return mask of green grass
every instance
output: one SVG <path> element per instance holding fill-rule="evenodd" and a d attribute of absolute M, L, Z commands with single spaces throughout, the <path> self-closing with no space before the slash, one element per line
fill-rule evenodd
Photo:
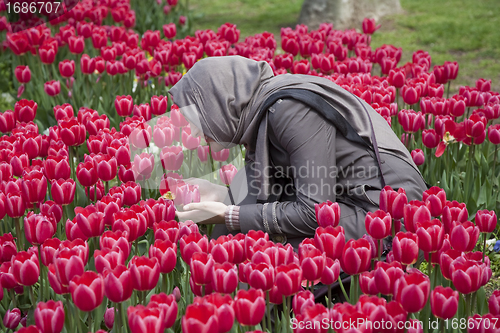
<path fill-rule="evenodd" d="M 190 0 L 189 5 L 193 15 L 193 29 L 211 29 L 216 31 L 219 26 L 227 22 L 235 24 L 241 31 L 241 35 L 240 40 L 247 36 L 266 31 L 274 33 L 279 39 L 280 27 L 295 26 L 302 4 L 302 0 L 239 0 L 235 1 L 227 0 Z"/>
<path fill-rule="evenodd" d="M 457 91 L 459 85 L 474 85 L 478 78 L 492 79 L 492 89 L 500 92 L 500 19 L 500 7 L 497 0 L 400 0 L 404 13 L 381 19 L 382 28 L 374 34 L 371 47 L 375 48 L 383 44 L 391 44 L 403 48 L 403 55 L 400 65 L 410 60 L 413 52 L 420 49 L 427 51 L 432 56 L 433 65 L 439 65 L 446 61 L 458 61 L 460 66 L 459 76 L 452 86 L 453 91 Z M 303 0 L 242 0 L 238 1 L 218 0 L 190 0 L 190 7 L 193 11 L 194 29 L 215 29 L 227 21 L 236 24 L 241 31 L 241 40 L 247 36 L 266 31 L 273 32 L 278 39 L 281 27 L 289 26 L 294 27 L 297 22 Z"/>

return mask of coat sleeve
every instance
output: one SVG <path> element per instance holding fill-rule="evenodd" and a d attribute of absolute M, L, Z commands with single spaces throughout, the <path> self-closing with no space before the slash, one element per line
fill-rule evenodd
<path fill-rule="evenodd" d="M 230 209 L 236 212 L 240 230 L 245 233 L 251 230 L 263 230 L 272 235 L 283 235 L 287 237 L 305 237 L 313 235 L 317 226 L 314 204 L 323 202 L 327 200 L 335 201 L 335 189 L 337 173 L 336 166 L 336 151 L 335 147 L 336 129 L 320 115 L 302 103 L 292 100 L 280 100 L 272 107 L 269 115 L 270 143 L 273 147 L 271 159 L 278 170 L 283 172 L 291 181 L 284 187 L 276 186 L 272 188 L 277 191 L 283 191 L 277 195 L 288 199 L 262 204 L 244 204 Z M 280 177 L 285 177 L 278 174 L 273 178 L 279 181 Z"/>

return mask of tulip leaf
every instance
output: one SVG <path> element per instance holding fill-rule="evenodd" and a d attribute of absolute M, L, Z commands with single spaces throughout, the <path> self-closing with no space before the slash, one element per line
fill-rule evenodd
<path fill-rule="evenodd" d="M 486 293 L 483 286 L 477 292 L 477 313 L 482 315 L 488 312 L 488 304 L 486 296 Z"/>
<path fill-rule="evenodd" d="M 107 308 L 108 300 L 105 296 L 103 300 L 103 301 L 99 307 L 97 308 L 93 314 L 94 328 L 94 332 L 98 331 L 101 327 L 101 324 L 104 317 L 104 314 Z"/>
<path fill-rule="evenodd" d="M 488 207 L 489 207 L 489 201 L 491 200 L 490 196 L 492 188 L 491 182 L 487 179 L 486 178 L 484 184 L 480 187 L 479 194 L 477 198 L 477 206 L 480 207 L 484 204 Z"/>

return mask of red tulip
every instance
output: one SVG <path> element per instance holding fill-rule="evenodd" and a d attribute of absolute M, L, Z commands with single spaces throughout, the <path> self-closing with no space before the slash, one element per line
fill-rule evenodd
<path fill-rule="evenodd" d="M 5 112 L 1 113 L 0 114 L 0 131 L 4 133 L 7 133 L 13 130 L 16 124 L 15 114 L 14 112 L 10 110 L 6 110 Z"/>
<path fill-rule="evenodd" d="M 451 231 L 450 236 L 450 240 L 451 246 L 455 249 L 460 251 L 469 252 L 473 250 L 477 242 L 480 233 L 479 228 L 475 226 L 471 221 L 467 221 L 465 222 L 456 224 Z"/>
<path fill-rule="evenodd" d="M 40 255 L 43 265 L 47 266 L 47 267 L 54 262 L 54 258 L 57 250 L 59 249 L 61 242 L 58 238 L 52 238 L 45 241 L 44 241 L 40 248 Z"/>
<path fill-rule="evenodd" d="M 200 143 L 201 138 L 199 137 L 193 137 L 191 134 L 191 129 L 188 127 L 183 127 L 182 130 L 182 142 L 184 146 L 187 149 L 192 150 L 197 149 L 197 148 Z"/>
<path fill-rule="evenodd" d="M 432 148 L 430 149 L 437 147 L 440 141 L 440 137 L 439 136 L 434 129 L 430 129 L 426 130 L 422 130 L 422 143 L 428 148 Z"/>
<path fill-rule="evenodd" d="M 151 246 L 149 250 L 149 257 L 151 258 L 156 257 L 160 266 L 160 272 L 166 274 L 172 272 L 176 265 L 177 259 L 177 245 L 169 240 L 165 240 L 157 239 Z"/>
<path fill-rule="evenodd" d="M 49 300 L 48 302 L 39 302 L 34 312 L 35 322 L 37 326 L 41 329 L 43 333 L 59 333 L 63 330 L 65 315 L 63 303 L 60 301 Z"/>
<path fill-rule="evenodd" d="M 213 275 L 211 281 L 212 287 L 215 292 L 221 293 L 230 294 L 235 291 L 238 285 L 238 274 L 236 266 L 234 264 L 227 262 L 221 264 L 216 262 L 213 267 Z"/>
<path fill-rule="evenodd" d="M 152 114 L 157 115 L 161 115 L 165 113 L 167 109 L 168 101 L 168 97 L 166 96 L 157 96 L 155 95 L 151 97 L 151 103 L 150 101 L 151 110 Z"/>
<path fill-rule="evenodd" d="M 403 218 L 404 206 L 408 202 L 404 188 L 399 188 L 397 192 L 393 190 L 390 186 L 386 186 L 382 190 L 380 194 L 380 209 L 390 214 L 391 217 L 395 219 L 399 219 Z"/>
<path fill-rule="evenodd" d="M 226 262 L 235 263 L 234 260 L 235 242 L 231 241 L 232 239 L 232 235 L 228 236 L 223 235 L 218 237 L 220 238 L 210 240 L 209 247 L 208 251 L 211 253 L 213 258 L 216 263 L 222 263 Z"/>
<path fill-rule="evenodd" d="M 368 34 L 372 34 L 382 26 L 380 25 L 376 25 L 375 19 L 371 19 L 365 18 L 362 23 L 362 25 L 363 33 Z"/>
<path fill-rule="evenodd" d="M 47 191 L 47 181 L 45 177 L 41 171 L 35 170 L 27 172 L 25 170 L 22 180 L 21 187 L 24 200 L 28 203 L 38 203 L 44 201 Z"/>
<path fill-rule="evenodd" d="M 59 179 L 57 180 L 51 180 L 51 192 L 53 200 L 58 204 L 63 205 L 67 205 L 73 202 L 76 188 L 76 183 L 71 179 L 63 180 L 65 179 Z"/>
<path fill-rule="evenodd" d="M 75 71 L 75 64 L 73 60 L 71 60 L 65 59 L 59 63 L 59 71 L 62 77 L 67 78 L 72 77 Z"/>
<path fill-rule="evenodd" d="M 15 103 L 14 113 L 16 119 L 20 122 L 24 122 L 29 123 L 27 122 L 33 121 L 36 115 L 38 105 L 35 101 L 25 99 L 21 99 L 21 100 Z M 6 117 L 8 113 L 3 113 L 4 117 Z M 2 130 L 2 132 L 10 132 L 7 130 Z M 5 118 L 6 121 L 9 120 Z"/>
<path fill-rule="evenodd" d="M 52 217 L 48 217 L 41 214 L 36 214 L 33 212 L 29 212 L 27 216 L 24 219 L 24 229 L 26 238 L 31 244 L 36 245 L 42 244 L 45 241 L 53 237 L 57 229 L 57 223 Z"/>
<path fill-rule="evenodd" d="M 132 113 L 134 105 L 133 102 L 132 98 L 129 94 L 128 96 L 117 96 L 115 100 L 115 107 L 117 112 L 119 116 L 124 117 L 130 116 Z"/>
<path fill-rule="evenodd" d="M 138 237 L 142 236 L 146 232 L 147 226 L 147 222 L 146 218 L 142 214 L 138 214 L 134 211 L 130 209 L 122 209 L 122 210 L 114 214 L 115 221 L 113 222 L 112 229 L 114 232 L 118 231 L 122 231 L 126 232 L 129 242 L 135 241 Z"/>
<path fill-rule="evenodd" d="M 182 327 L 182 331 L 186 333 L 219 333 L 219 322 L 218 317 L 216 312 L 216 308 L 213 304 L 206 302 L 202 303 L 197 303 L 191 304 L 186 307 L 186 312 L 182 319 L 181 325 Z"/>
<path fill-rule="evenodd" d="M 76 175 L 78 180 L 82 186 L 87 187 L 94 186 L 97 182 L 98 178 L 97 173 L 97 169 L 95 164 L 94 161 L 86 161 L 88 162 L 83 162 L 78 164 L 76 171 Z"/>
<path fill-rule="evenodd" d="M 176 27 L 175 23 L 171 23 L 163 25 L 163 31 L 165 38 L 169 39 L 173 39 L 176 35 Z"/>
<path fill-rule="evenodd" d="M 16 244 L 14 238 L 11 233 L 7 233 L 1 236 L 0 237 L 0 262 L 10 262 L 11 258 L 17 253 L 17 249 Z"/>
<path fill-rule="evenodd" d="M 340 217 L 340 207 L 337 203 L 333 203 L 329 200 L 320 204 L 315 204 L 315 208 L 316 218 L 319 226 L 324 227 L 331 226 L 335 227 L 338 225 Z"/>
<path fill-rule="evenodd" d="M 307 332 L 307 327 L 323 327 L 317 332 L 327 332 L 330 325 L 325 325 L 321 323 L 330 323 L 329 318 L 330 317 L 329 312 L 324 305 L 320 304 L 316 304 L 307 308 L 303 308 L 302 313 L 297 315 L 296 319 L 298 323 L 302 323 L 303 330 L 301 330 L 299 326 L 296 332 Z M 341 326 L 348 327 L 348 323 L 343 322 Z M 357 315 L 358 313 L 354 309 L 353 310 Z M 340 324 L 341 320 L 336 323 Z M 333 323 L 331 326 L 335 327 Z M 352 330 L 348 330 L 349 333 Z M 355 326 L 354 322 L 351 321 Z M 331 321 L 334 323 L 336 321 Z"/>
<path fill-rule="evenodd" d="M 237 294 L 234 300 L 234 305 L 233 305 L 236 317 L 239 323 L 244 326 L 254 326 L 261 322 L 263 317 L 264 317 L 266 305 L 263 291 L 255 289 L 244 290 L 240 289 Z"/>
<path fill-rule="evenodd" d="M 208 238 L 198 233 L 191 233 L 180 238 L 180 248 L 182 259 L 186 262 L 190 262 L 192 255 L 196 252 L 203 252 L 208 253 Z"/>
<path fill-rule="evenodd" d="M 248 282 L 251 287 L 256 289 L 260 289 L 264 291 L 269 291 L 273 287 L 275 280 L 275 272 L 274 268 L 271 264 L 263 262 L 257 264 L 252 262 L 245 267 L 245 275 Z"/>
<path fill-rule="evenodd" d="M 411 151 L 411 156 L 414 163 L 418 166 L 423 165 L 425 162 L 425 155 L 422 149 L 415 149 Z"/>
<path fill-rule="evenodd" d="M 365 219 L 365 226 L 367 233 L 375 239 L 380 240 L 385 238 L 389 236 L 391 232 L 392 219 L 390 214 L 380 209 L 374 213 L 368 212 Z"/>
<path fill-rule="evenodd" d="M 117 162 L 115 158 L 106 154 L 104 155 L 97 155 L 94 159 L 96 167 L 97 173 L 98 178 L 104 181 L 110 181 L 116 177 L 117 169 Z"/>
<path fill-rule="evenodd" d="M 58 48 L 53 46 L 45 43 L 40 46 L 38 50 L 41 62 L 44 64 L 51 64 L 54 62 L 55 58 Z"/>
<path fill-rule="evenodd" d="M 431 215 L 429 210 L 422 201 L 414 200 L 404 206 L 404 213 L 403 215 L 405 224 L 405 228 L 410 232 L 415 232 L 417 223 L 431 220 Z"/>
<path fill-rule="evenodd" d="M 15 67 L 14 73 L 17 80 L 21 83 L 28 83 L 31 79 L 31 72 L 28 66 L 20 66 L 22 65 Z"/>
<path fill-rule="evenodd" d="M 286 265 L 281 265 L 276 268 L 276 284 L 280 293 L 286 296 L 290 296 L 296 293 L 301 290 L 302 276 L 302 270 L 298 264 L 294 263 Z"/>
<path fill-rule="evenodd" d="M 76 249 L 63 249 L 55 252 L 54 265 L 58 280 L 62 286 L 68 286 L 72 278 L 76 276 L 82 275 L 84 271 L 84 267 L 86 263 L 81 252 Z"/>
<path fill-rule="evenodd" d="M 44 85 L 44 90 L 47 95 L 51 96 L 55 96 L 59 94 L 61 89 L 60 86 L 60 82 L 57 80 L 50 80 L 52 81 L 45 82 Z"/>
<path fill-rule="evenodd" d="M 292 308 L 295 315 L 301 314 L 304 309 L 309 307 L 314 306 L 315 302 L 314 295 L 309 291 L 303 290 L 299 292 L 293 297 L 292 304 Z"/>
<path fill-rule="evenodd" d="M 90 58 L 87 54 L 83 54 L 81 57 L 80 62 L 80 67 L 83 74 L 92 74 L 94 73 L 96 64 L 95 65 L 95 60 L 94 58 Z"/>
<path fill-rule="evenodd" d="M 62 141 L 68 146 L 78 146 L 84 143 L 86 138 L 86 130 L 84 125 L 80 123 L 75 117 L 59 121 L 60 133 Z"/>
<path fill-rule="evenodd" d="M 430 290 L 430 283 L 429 279 L 426 275 L 415 269 L 413 269 L 410 274 L 404 275 L 397 280 L 396 280 L 394 288 L 395 298 L 401 305 L 405 311 L 414 313 L 422 310 L 427 302 Z"/>
<path fill-rule="evenodd" d="M 15 278 L 18 283 L 24 286 L 31 286 L 35 284 L 38 280 L 40 272 L 38 257 L 38 253 L 31 253 L 22 251 L 24 252 L 19 252 L 11 258 L 12 271 Z"/>
<path fill-rule="evenodd" d="M 158 264 L 158 260 L 155 258 L 151 258 L 134 256 L 128 264 L 131 274 L 134 289 L 141 291 L 151 290 L 157 285 L 159 278 L 160 272 L 160 268 Z"/>
<path fill-rule="evenodd" d="M 432 313 L 435 316 L 442 319 L 449 319 L 453 317 L 456 313 L 458 309 L 458 304 L 459 296 L 458 292 L 449 287 L 437 286 L 432 291 L 430 300 Z"/>
<path fill-rule="evenodd" d="M 141 189 L 140 185 L 134 182 L 130 181 L 121 185 L 124 194 L 123 199 L 123 204 L 129 206 L 135 205 L 139 202 L 141 195 Z"/>
<path fill-rule="evenodd" d="M 425 221 L 421 223 L 417 223 L 417 228 L 416 233 L 418 237 L 418 246 L 422 251 L 431 253 L 436 252 L 440 249 L 443 243 L 444 239 L 444 228 L 441 222 L 437 219 L 433 219 L 432 221 Z"/>
<path fill-rule="evenodd" d="M 236 175 L 238 171 L 235 166 L 231 164 L 229 164 L 222 166 L 219 170 L 219 176 L 222 182 L 226 185 L 230 185 L 232 181 Z"/>
<path fill-rule="evenodd" d="M 120 232 L 122 231 L 115 232 L 108 230 L 103 233 L 100 238 L 100 242 L 99 242 L 101 249 L 107 248 L 108 249 L 112 249 L 119 248 L 124 254 L 124 256 L 128 258 L 131 249 L 131 245 L 128 241 L 126 237 L 126 232 Z"/>
<path fill-rule="evenodd" d="M 21 311 L 17 308 L 15 308 L 11 310 L 7 310 L 3 319 L 3 324 L 7 329 L 12 330 L 16 329 L 20 322 L 21 318 Z"/>
<path fill-rule="evenodd" d="M 475 218 L 475 222 L 481 233 L 489 233 L 494 231 L 496 227 L 497 223 L 497 217 L 494 211 L 482 210 L 476 212 Z"/>
<path fill-rule="evenodd" d="M 488 305 L 489 313 L 490 313 L 495 316 L 498 316 L 500 313 L 500 290 L 495 290 L 491 295 L 488 300 Z"/>
<path fill-rule="evenodd" d="M 7 215 L 13 218 L 18 218 L 24 216 L 27 204 L 20 192 L 14 192 L 6 194 L 5 208 Z"/>
<path fill-rule="evenodd" d="M 70 36 L 68 40 L 68 44 L 70 52 L 74 54 L 80 54 L 83 52 L 85 45 L 83 36 Z"/>
<path fill-rule="evenodd" d="M 218 30 L 217 34 L 221 37 L 228 41 L 230 44 L 234 44 L 238 41 L 240 33 L 240 30 L 236 28 L 236 25 L 229 23 L 225 23 L 218 28 Z"/>
<path fill-rule="evenodd" d="M 340 261 L 337 259 L 333 260 L 327 256 L 325 264 L 325 268 L 321 277 L 321 282 L 326 285 L 330 285 L 337 281 L 339 277 L 340 273 Z"/>
<path fill-rule="evenodd" d="M 360 288 L 363 293 L 367 295 L 375 295 L 379 293 L 376 282 L 375 281 L 374 275 L 374 271 L 370 271 L 368 272 L 364 272 L 359 275 L 359 280 Z"/>
<path fill-rule="evenodd" d="M 216 152 L 215 151 L 211 151 L 211 154 L 214 161 L 223 162 L 225 162 L 229 157 L 229 153 L 230 153 L 229 149 L 223 149 L 223 150 Z"/>
<path fill-rule="evenodd" d="M 347 242 L 343 250 L 342 256 L 340 261 L 342 269 L 348 274 L 351 275 L 358 274 L 362 272 L 367 270 L 369 266 L 371 258 L 371 247 L 369 243 L 366 239 L 362 238 L 357 240 L 352 239 Z"/>
<path fill-rule="evenodd" d="M 402 265 L 410 265 L 416 262 L 418 258 L 418 253 L 419 247 L 417 243 L 417 235 L 411 232 L 398 232 L 393 240 L 393 250 L 394 260 L 400 261 Z"/>
<path fill-rule="evenodd" d="M 73 302 L 81 311 L 89 312 L 97 308 L 102 303 L 104 294 L 104 285 L 102 276 L 92 271 L 85 271 L 82 275 L 74 277 L 70 282 L 69 286 Z"/>
<path fill-rule="evenodd" d="M 203 285 L 210 284 L 212 281 L 213 269 L 214 261 L 211 255 L 204 252 L 197 252 L 192 255 L 190 263 L 191 276 L 194 282 L 199 285 Z"/>
<path fill-rule="evenodd" d="M 131 297 L 133 290 L 133 286 L 131 274 L 130 270 L 127 269 L 126 266 L 119 264 L 113 269 L 108 269 L 104 270 L 104 292 L 107 298 L 116 303 L 124 302 Z"/>
<path fill-rule="evenodd" d="M 44 333 L 40 331 L 36 326 L 32 325 L 31 326 L 25 327 L 23 327 L 17 331 L 15 332 L 18 333 Z"/>
<path fill-rule="evenodd" d="M 457 259 L 452 262 L 449 269 L 451 279 L 457 291 L 463 294 L 469 294 L 476 291 L 481 287 L 483 267 L 475 261 L 463 259 L 462 257 L 458 257 Z"/>
<path fill-rule="evenodd" d="M 96 270 L 99 274 L 103 274 L 104 270 L 110 270 L 114 269 L 119 265 L 124 265 L 126 259 L 124 255 L 121 250 L 117 249 L 111 249 L 95 250 L 94 254 L 95 266 Z"/>
<path fill-rule="evenodd" d="M 156 145 L 161 148 L 165 148 L 171 146 L 174 140 L 176 129 L 170 122 L 165 122 L 160 124 L 157 123 L 154 127 L 153 134 L 153 139 Z"/>
<path fill-rule="evenodd" d="M 299 246 L 299 253 L 300 265 L 302 269 L 304 279 L 310 281 L 314 281 L 320 279 L 322 275 L 325 265 L 326 257 L 325 253 L 321 251 L 312 244 L 307 244 L 303 242 Z"/>
<path fill-rule="evenodd" d="M 374 278 L 377 290 L 381 293 L 385 295 L 393 295 L 395 281 L 404 275 L 401 265 L 398 261 L 395 261 L 391 263 L 377 262 L 376 267 L 374 271 Z"/>
<path fill-rule="evenodd" d="M 173 326 L 176 320 L 177 315 L 178 311 L 178 308 L 174 294 L 168 295 L 164 293 L 159 293 L 161 294 L 156 294 L 151 296 L 150 302 L 147 306 L 152 308 L 156 307 L 160 309 L 163 313 L 164 320 L 164 324 L 165 328 L 169 328 Z"/>
<path fill-rule="evenodd" d="M 401 96 L 402 96 L 405 103 L 410 105 L 415 104 L 418 102 L 421 96 L 421 92 L 419 88 L 416 86 L 411 85 L 407 83 L 401 89 Z"/>
<path fill-rule="evenodd" d="M 162 165 L 165 170 L 179 170 L 182 164 L 184 157 L 183 151 L 181 146 L 171 146 L 169 147 L 164 147 L 161 152 L 160 156 Z"/>

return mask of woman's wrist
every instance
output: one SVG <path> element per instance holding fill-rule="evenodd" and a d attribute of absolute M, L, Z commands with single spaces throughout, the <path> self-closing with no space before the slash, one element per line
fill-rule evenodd
<path fill-rule="evenodd" d="M 229 231 L 240 231 L 239 213 L 240 207 L 238 206 L 232 205 L 228 205 L 225 212 L 225 222 L 226 226 Z"/>

